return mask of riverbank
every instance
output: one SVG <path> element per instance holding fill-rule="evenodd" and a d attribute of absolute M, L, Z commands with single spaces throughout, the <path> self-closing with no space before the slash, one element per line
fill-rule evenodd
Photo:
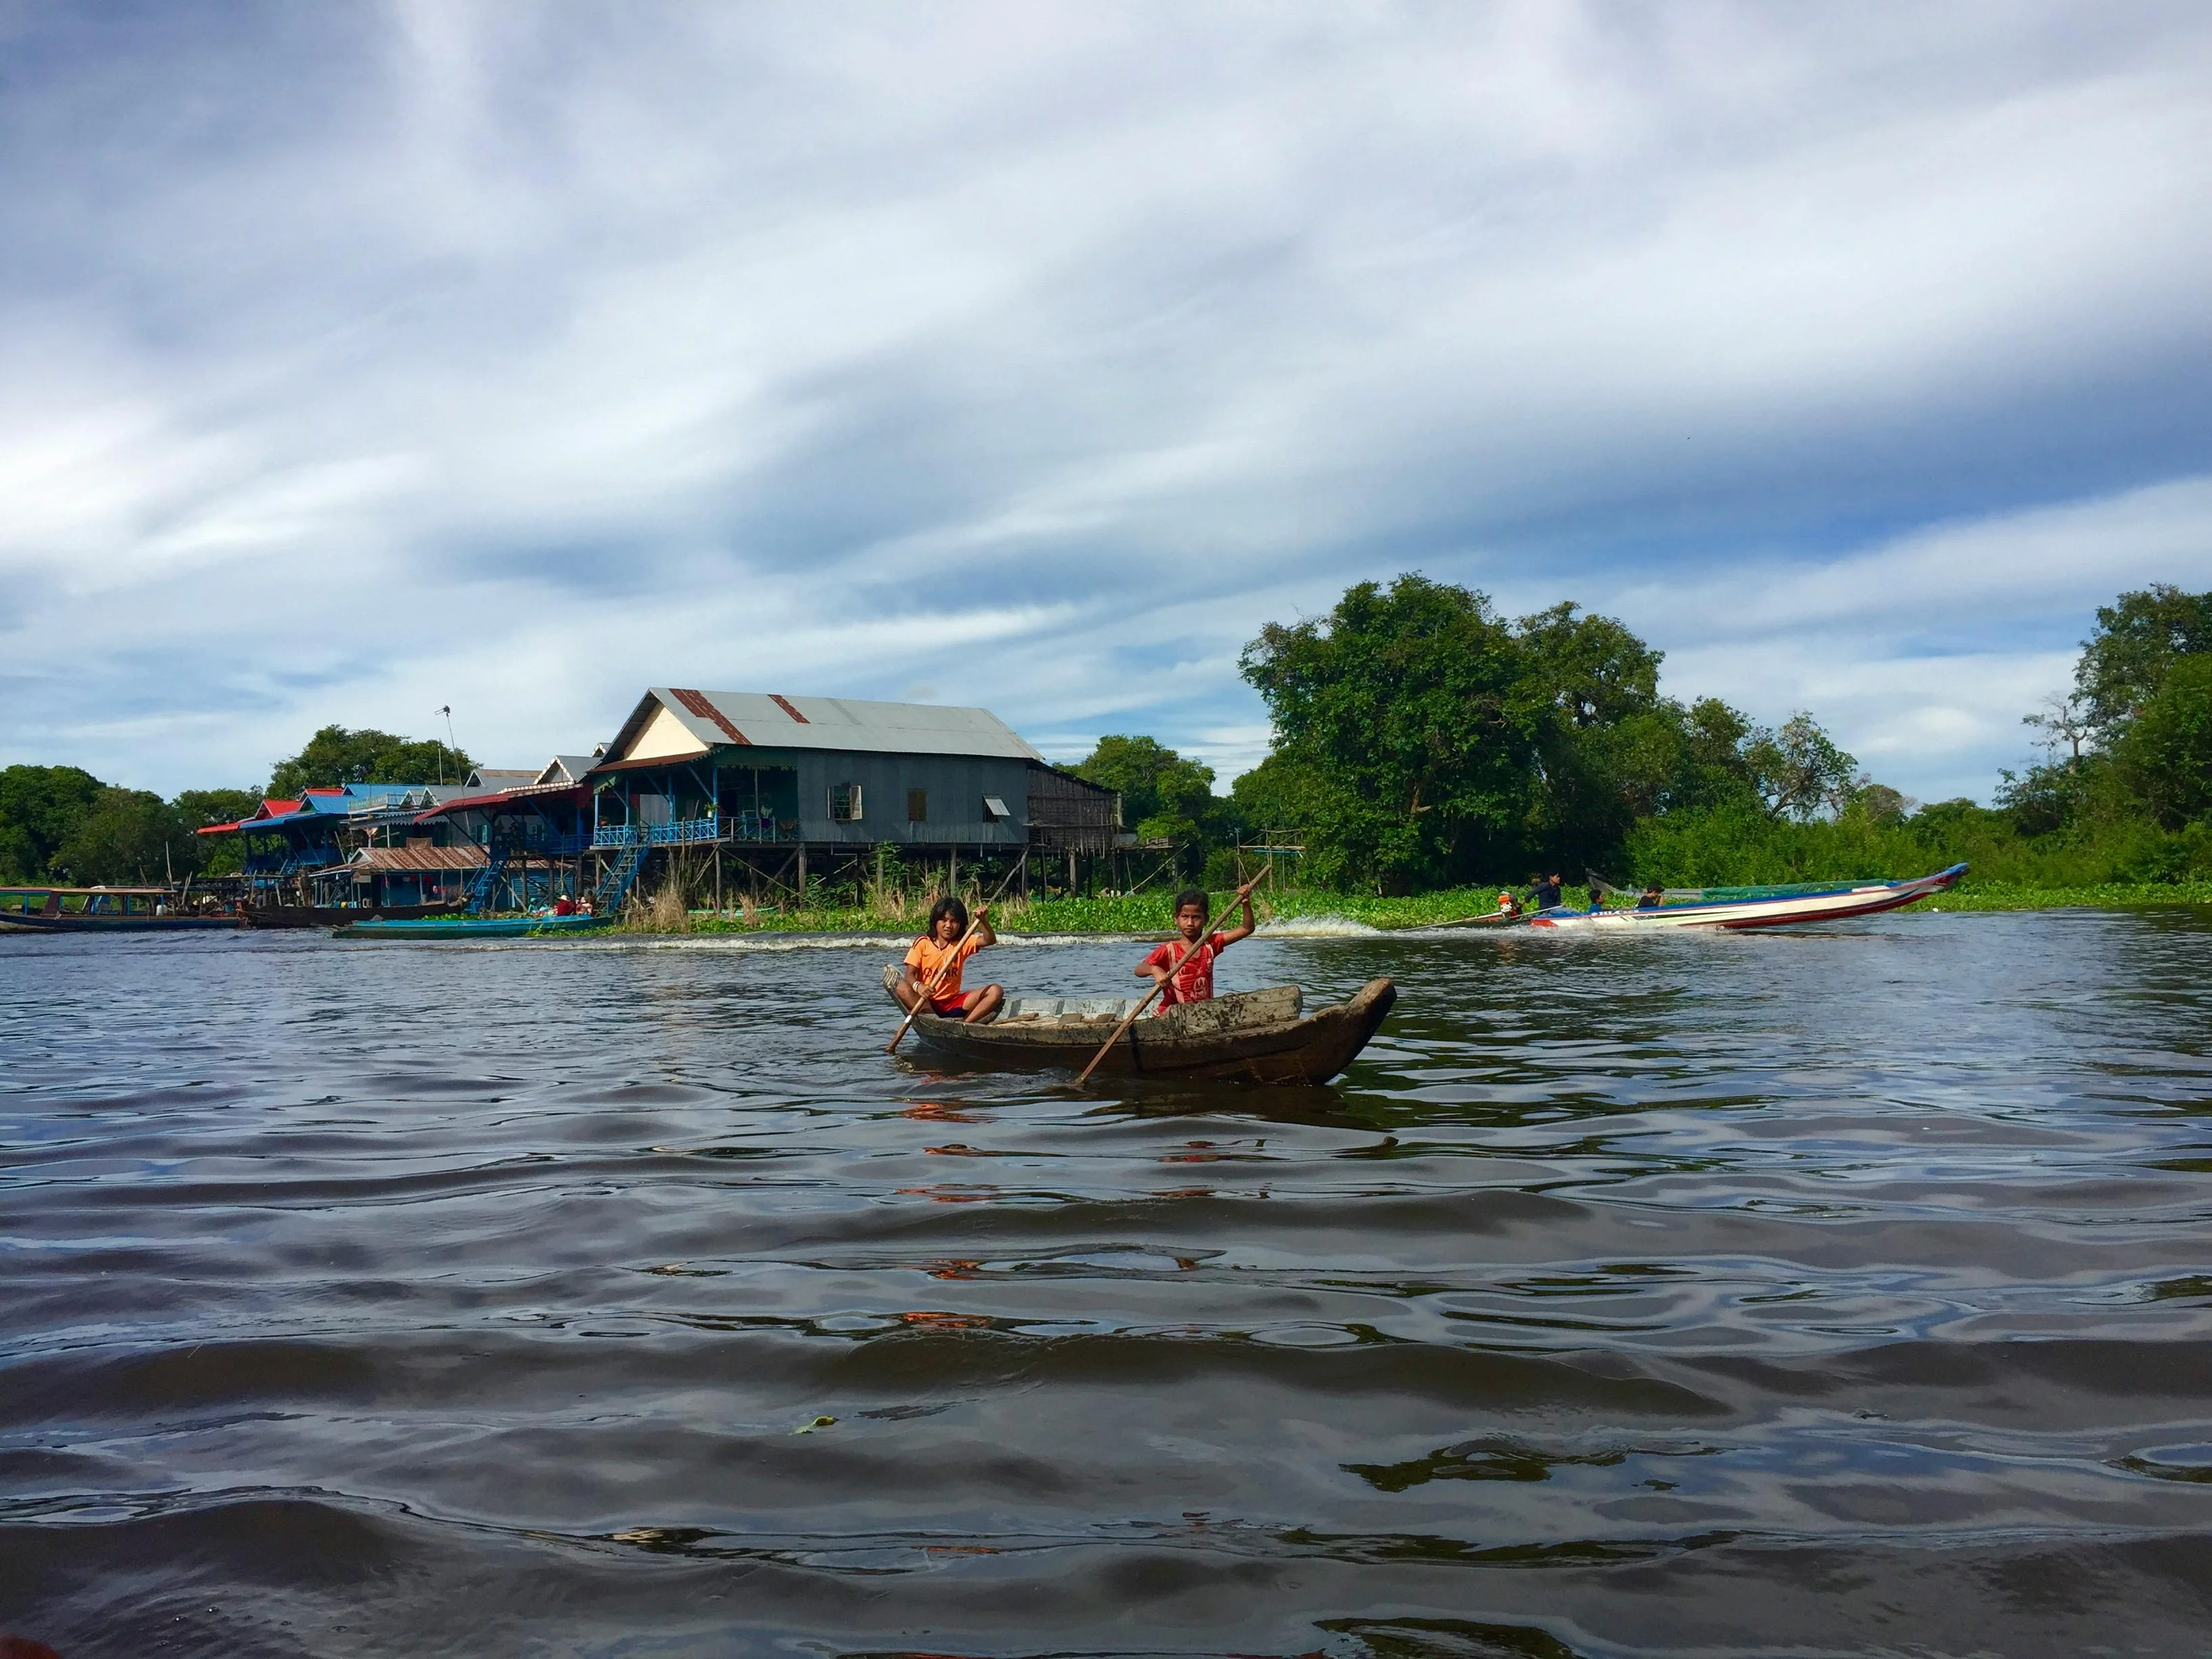
<path fill-rule="evenodd" d="M 2075 908 L 2132 909 L 2212 906 L 2212 880 L 2170 884 L 2118 884 L 2050 888 L 1968 883 L 1928 901 L 1926 908 L 1952 912 L 2039 910 Z"/>
<path fill-rule="evenodd" d="M 1429 927 L 1487 914 L 1495 908 L 1498 889 L 1482 886 L 1401 896 L 1289 889 L 1261 900 L 1261 915 L 1278 921 L 1334 918 L 1388 931 Z M 640 913 L 617 930 L 641 933 L 782 933 L 913 935 L 925 926 L 926 911 L 918 904 L 898 915 L 882 906 L 817 906 L 756 911 L 751 916 L 691 912 L 678 920 L 665 905 Z M 1924 908 L 1948 912 L 2013 911 L 2081 908 L 2133 909 L 2212 905 L 2212 882 L 2039 889 L 1970 881 L 1926 902 Z M 1147 934 L 1170 932 L 1171 894 L 1164 891 L 1128 896 L 1004 900 L 994 907 L 993 918 L 1001 933 L 1035 934 Z M 1568 889 L 1565 902 L 1578 908 L 1588 902 L 1585 889 Z"/>

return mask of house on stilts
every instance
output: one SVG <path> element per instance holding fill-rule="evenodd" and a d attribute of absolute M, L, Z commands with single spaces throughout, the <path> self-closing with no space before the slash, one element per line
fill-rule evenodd
<path fill-rule="evenodd" d="M 653 890 L 672 879 L 720 908 L 726 895 L 791 898 L 826 883 L 859 888 L 896 860 L 902 871 L 943 865 L 943 887 L 985 873 L 1079 884 L 1085 864 L 1127 844 L 1115 794 L 1052 766 L 998 717 L 981 708 L 652 687 L 594 756 L 559 756 L 526 785 L 447 800 L 420 817 L 485 852 L 471 902 L 480 909 L 522 907 L 562 895 L 592 896 L 602 914 L 635 890 Z"/>

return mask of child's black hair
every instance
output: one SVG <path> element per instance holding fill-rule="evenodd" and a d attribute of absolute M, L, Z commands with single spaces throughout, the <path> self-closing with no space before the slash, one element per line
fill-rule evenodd
<path fill-rule="evenodd" d="M 969 923 L 969 913 L 963 902 L 957 896 L 947 896 L 939 899 L 932 907 L 929 918 L 931 934 L 934 934 L 937 924 L 949 915 L 963 933 Z"/>
<path fill-rule="evenodd" d="M 1176 895 L 1173 908 L 1175 913 L 1178 913 L 1185 908 L 1194 905 L 1200 909 L 1202 915 L 1210 919 L 1210 898 L 1204 890 L 1194 887 L 1182 890 Z"/>

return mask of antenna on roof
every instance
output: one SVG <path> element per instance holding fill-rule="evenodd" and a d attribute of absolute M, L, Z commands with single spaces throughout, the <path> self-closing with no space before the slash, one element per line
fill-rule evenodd
<path fill-rule="evenodd" d="M 453 732 L 450 705 L 441 707 L 441 713 L 444 716 L 448 730 L 448 747 L 458 747 L 453 744 Z M 441 787 L 444 785 L 445 751 L 441 749 L 441 758 L 440 781 Z"/>

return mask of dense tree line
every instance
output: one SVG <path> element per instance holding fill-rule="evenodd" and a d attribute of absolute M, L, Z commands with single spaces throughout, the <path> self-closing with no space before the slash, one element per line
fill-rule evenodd
<path fill-rule="evenodd" d="M 1109 737 L 1077 770 L 1124 793 L 1124 822 L 1145 838 L 1172 840 L 1192 870 L 1232 842 L 1287 837 L 1307 848 L 1303 878 L 1316 884 L 1399 891 L 1468 882 L 1517 882 L 1539 867 L 1680 885 L 1911 873 L 1965 858 L 1996 878 L 2057 886 L 2212 875 L 2212 597 L 2156 586 L 2100 610 L 2071 692 L 2030 719 L 2051 751 L 2047 763 L 2011 775 L 1992 808 L 1960 799 L 1923 807 L 1863 775 L 1808 712 L 1768 729 L 1717 698 L 1685 703 L 1660 691 L 1661 655 L 1619 621 L 1564 603 L 1529 617 L 1504 618 L 1480 592 L 1408 575 L 1350 588 L 1326 617 L 1262 628 L 1241 661 L 1273 720 L 1272 752 L 1223 798 L 1211 793 L 1212 771 L 1144 737 Z"/>
<path fill-rule="evenodd" d="M 0 769 L 0 881 L 77 885 L 150 884 L 195 875 L 217 875 L 238 869 L 242 853 L 236 837 L 204 837 L 194 833 L 204 826 L 235 821 L 253 812 L 264 795 L 295 799 L 306 787 L 359 781 L 417 782 L 464 777 L 473 763 L 465 753 L 432 741 L 403 738 L 380 731 L 329 726 L 316 732 L 299 753 L 278 763 L 264 791 L 223 788 L 187 790 L 166 801 L 155 793 L 110 785 L 76 767 L 16 765 Z"/>
<path fill-rule="evenodd" d="M 1167 842 L 1187 871 L 1222 877 L 1232 844 L 1288 839 L 1306 848 L 1300 879 L 1312 884 L 1398 891 L 1469 882 L 1516 882 L 1540 867 L 1680 885 L 1910 873 L 1966 858 L 1985 877 L 2050 886 L 2212 878 L 2212 597 L 2158 585 L 2099 608 L 2070 689 L 2028 717 L 2046 758 L 2006 780 L 1992 807 L 1962 799 L 1923 807 L 1866 776 L 1808 712 L 1770 729 L 1716 698 L 1683 703 L 1660 690 L 1661 655 L 1620 622 L 1565 603 L 1519 619 L 1501 617 L 1484 594 L 1413 574 L 1351 586 L 1326 617 L 1263 627 L 1241 658 L 1273 722 L 1271 753 L 1221 797 L 1212 769 L 1143 735 L 1107 736 L 1075 771 L 1121 793 L 1124 824 L 1148 843 Z M 12 766 L 0 771 L 0 881 L 145 882 L 235 866 L 237 842 L 199 838 L 195 829 L 250 814 L 263 793 L 289 799 L 319 783 L 459 780 L 474 763 L 440 743 L 331 725 L 275 767 L 265 791 L 194 789 L 171 799 L 107 784 L 76 767 Z"/>

